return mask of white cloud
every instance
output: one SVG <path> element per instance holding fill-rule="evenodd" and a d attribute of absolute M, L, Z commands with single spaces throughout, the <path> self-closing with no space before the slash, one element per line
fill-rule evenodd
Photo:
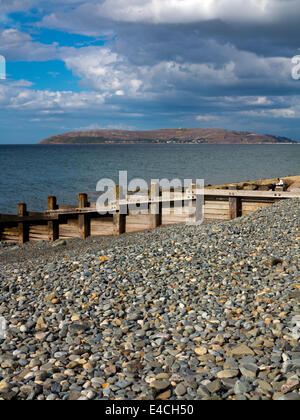
<path fill-rule="evenodd" d="M 211 115 L 200 115 L 196 116 L 196 118 L 197 121 L 202 121 L 206 122 L 216 120 L 218 119 L 218 117 Z"/>
<path fill-rule="evenodd" d="M 35 0 L 0 0 L 0 13 L 10 13 L 18 11 L 25 11 L 29 9 L 36 3 Z"/>
<path fill-rule="evenodd" d="M 229 104 L 233 104 L 232 105 L 245 107 L 246 106 L 256 106 L 261 107 L 268 106 L 274 104 L 275 104 L 275 98 L 268 97 L 264 96 L 233 96 L 229 97 L 224 97 L 224 101 Z"/>
<path fill-rule="evenodd" d="M 46 61 L 57 58 L 58 54 L 58 43 L 44 44 L 34 41 L 30 35 L 20 31 L 17 29 L 11 28 L 7 29 L 0 30 L 0 36 L 1 54 L 4 55 L 7 60 L 41 61 Z"/>
<path fill-rule="evenodd" d="M 33 112 L 44 115 L 62 114 L 66 112 L 74 112 L 91 108 L 102 109 L 105 107 L 105 96 L 97 92 L 84 91 L 82 92 L 62 91 L 38 90 L 18 86 L 12 83 L 10 84 L 0 85 L 0 106 L 2 109 L 26 112 Z"/>
<path fill-rule="evenodd" d="M 134 127 L 129 125 L 123 124 L 105 125 L 101 125 L 97 123 L 94 123 L 87 126 L 77 127 L 78 128 L 73 128 L 74 131 L 84 131 L 105 129 L 108 130 L 132 130 L 135 128 Z"/>
<path fill-rule="evenodd" d="M 109 95 L 124 96 L 126 93 L 133 96 L 137 94 L 142 84 L 138 77 L 138 70 L 132 66 L 127 62 L 126 58 L 104 47 L 85 47 L 78 50 L 61 49 L 61 55 L 66 64 L 67 68 L 82 79 L 82 85 L 105 93 Z"/>
<path fill-rule="evenodd" d="M 290 70 L 291 64 L 289 59 L 282 57 L 265 57 L 259 56 L 252 52 L 241 51 L 232 45 L 221 46 L 215 42 L 216 52 L 219 48 L 223 55 L 222 63 L 213 63 L 177 62 L 173 60 L 164 60 L 151 64 L 134 64 L 124 55 L 105 47 L 61 48 L 58 56 L 65 62 L 68 69 L 81 79 L 81 85 L 85 88 L 90 88 L 109 96 L 140 98 L 168 97 L 180 92 L 189 92 L 196 95 L 208 90 L 215 91 L 221 88 L 228 89 L 236 87 L 247 86 L 258 88 L 268 86 L 290 86 L 293 82 L 290 77 Z M 247 105 L 253 105 L 262 106 L 269 105 L 268 98 L 262 96 L 249 97 Z"/>
<path fill-rule="evenodd" d="M 166 23 L 188 23 L 219 19 L 228 22 L 271 22 L 279 19 L 282 14 L 292 16 L 299 12 L 299 4 L 298 0 L 235 0 L 129 0 L 105 0 L 104 3 L 99 5 L 97 9 L 98 15 L 104 17 L 117 21 L 136 22 L 147 22 L 159 24 Z"/>
<path fill-rule="evenodd" d="M 299 116 L 299 111 L 298 113 L 295 109 L 289 108 L 283 108 L 281 109 L 272 109 L 256 110 L 244 111 L 240 111 L 239 114 L 242 115 L 253 117 L 259 117 L 282 118 L 287 119 L 298 118 Z"/>

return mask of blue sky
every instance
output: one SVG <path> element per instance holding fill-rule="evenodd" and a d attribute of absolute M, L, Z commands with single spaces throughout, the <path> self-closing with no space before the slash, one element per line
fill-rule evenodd
<path fill-rule="evenodd" d="M 300 0 L 201 0 L 64 0 L 35 1 L 31 0 L 0 0 L 0 53 L 6 60 L 6 80 L 0 80 L 0 144 L 35 143 L 51 135 L 71 131 L 101 128 L 148 129 L 175 127 L 212 127 L 281 135 L 300 141 L 300 79 L 292 77 L 292 57 L 300 55 L 299 31 L 300 11 Z"/>

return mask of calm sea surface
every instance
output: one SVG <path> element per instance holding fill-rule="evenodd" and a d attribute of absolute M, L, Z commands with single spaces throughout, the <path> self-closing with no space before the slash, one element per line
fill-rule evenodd
<path fill-rule="evenodd" d="M 132 178 L 139 177 L 144 178 L 148 183 L 151 179 L 174 178 L 180 178 L 205 179 L 205 184 L 217 184 L 293 175 L 300 175 L 300 144 L 298 145 L 73 145 L 40 145 L 0 146 L 0 213 L 9 213 L 16 214 L 17 204 L 21 202 L 27 203 L 29 210 L 34 211 L 46 210 L 47 204 L 47 196 L 52 195 L 57 196 L 59 204 L 75 204 L 77 200 L 77 193 L 86 192 L 95 195 L 96 185 L 100 178 L 112 178 L 117 184 L 119 170 L 127 170 L 129 182 Z"/>

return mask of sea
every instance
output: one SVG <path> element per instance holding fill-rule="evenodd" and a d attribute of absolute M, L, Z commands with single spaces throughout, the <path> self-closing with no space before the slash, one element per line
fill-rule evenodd
<path fill-rule="evenodd" d="M 44 211 L 47 207 L 47 197 L 53 195 L 57 197 L 58 204 L 77 204 L 77 193 L 88 193 L 91 201 L 97 195 L 96 188 L 98 181 L 104 178 L 112 179 L 117 185 L 119 178 L 119 171 L 127 171 L 129 181 L 135 178 L 141 178 L 148 182 L 154 179 L 180 179 L 183 183 L 185 179 L 204 179 L 206 185 L 213 185 L 295 175 L 300 175 L 300 144 L 223 145 L 172 144 L 88 145 L 0 145 L 0 214 L 17 214 L 17 203 L 26 203 L 29 211 Z"/>

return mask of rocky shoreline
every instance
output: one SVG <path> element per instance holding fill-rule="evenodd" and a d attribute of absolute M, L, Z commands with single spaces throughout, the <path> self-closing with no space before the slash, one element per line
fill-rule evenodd
<path fill-rule="evenodd" d="M 199 227 L 176 225 L 119 237 L 91 238 L 85 241 L 75 240 L 64 242 L 27 244 L 23 246 L 0 245 L 0 316 L 7 321 L 6 339 L 0 339 L 0 399 L 75 400 L 107 399 L 170 400 L 222 399 L 229 400 L 300 400 L 300 272 L 299 239 L 300 199 L 280 202 L 233 221 L 205 224 Z"/>

